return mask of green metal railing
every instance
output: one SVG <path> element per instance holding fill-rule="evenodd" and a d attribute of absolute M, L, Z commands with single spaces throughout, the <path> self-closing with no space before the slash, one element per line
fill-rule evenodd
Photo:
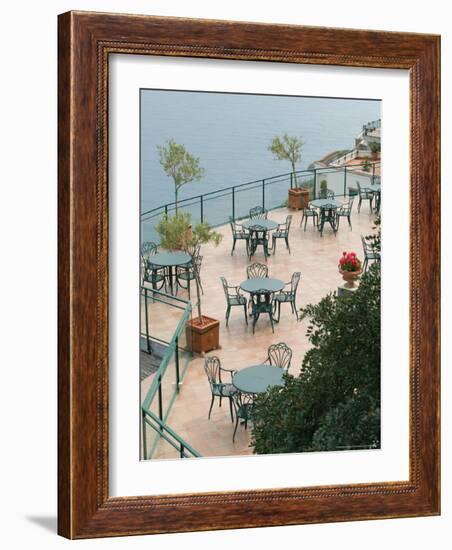
<path fill-rule="evenodd" d="M 345 196 L 355 192 L 357 180 L 364 186 L 377 179 L 376 170 L 380 162 L 372 162 L 369 171 L 365 171 L 365 162 L 361 164 L 339 167 L 316 168 L 284 174 L 231 186 L 178 201 L 178 210 L 182 212 L 190 212 L 193 223 L 207 222 L 213 227 L 226 224 L 231 216 L 234 220 L 246 217 L 251 207 L 259 205 L 268 210 L 279 208 L 285 205 L 288 188 L 304 186 L 310 189 L 310 201 L 321 197 L 321 182 L 326 179 L 328 188 L 332 190 L 336 196 Z M 174 214 L 176 209 L 176 202 L 171 202 L 142 213 L 141 217 L 142 239 L 147 240 L 158 241 L 154 227 L 162 215 Z"/>
<path fill-rule="evenodd" d="M 151 354 L 153 347 L 158 343 L 163 346 L 164 351 L 157 370 L 154 374 L 150 387 L 141 405 L 142 423 L 142 457 L 146 459 L 151 458 L 159 442 L 164 441 L 177 450 L 180 457 L 201 456 L 190 445 L 166 423 L 174 402 L 179 393 L 181 384 L 191 359 L 190 345 L 186 340 L 186 324 L 191 319 L 192 303 L 142 285 L 141 290 L 142 306 L 144 303 L 144 322 L 142 318 L 141 338 L 143 343 L 141 350 Z M 173 309 L 173 311 L 168 310 L 168 315 L 173 314 L 175 309 L 180 312 L 175 329 L 168 342 L 163 335 L 156 334 L 157 327 L 153 330 L 151 311 L 154 304 Z"/>

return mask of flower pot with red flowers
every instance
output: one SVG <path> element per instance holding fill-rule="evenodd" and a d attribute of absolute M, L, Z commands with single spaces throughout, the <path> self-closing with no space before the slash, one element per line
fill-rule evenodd
<path fill-rule="evenodd" d="M 362 265 L 355 252 L 343 252 L 342 256 L 339 261 L 339 272 L 342 276 L 345 282 L 344 286 L 347 288 L 356 288 L 356 281 L 362 273 Z"/>

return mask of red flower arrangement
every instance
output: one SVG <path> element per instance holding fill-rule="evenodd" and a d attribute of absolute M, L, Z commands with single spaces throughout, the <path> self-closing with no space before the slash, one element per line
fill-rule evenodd
<path fill-rule="evenodd" d="M 361 272 L 361 261 L 357 257 L 355 252 L 343 252 L 343 254 L 339 261 L 339 267 L 340 271 L 353 272 Z"/>

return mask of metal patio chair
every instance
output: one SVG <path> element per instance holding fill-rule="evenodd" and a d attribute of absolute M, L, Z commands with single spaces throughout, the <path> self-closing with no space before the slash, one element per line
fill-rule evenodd
<path fill-rule="evenodd" d="M 285 223 L 278 224 L 278 228 L 273 232 L 272 237 L 272 244 L 273 254 L 275 254 L 276 248 L 276 239 L 284 239 L 286 244 L 286 248 L 287 248 L 290 255 L 289 236 L 290 228 L 292 220 L 292 215 L 287 215 Z"/>
<path fill-rule="evenodd" d="M 241 420 L 246 430 L 251 417 L 251 413 L 253 405 L 254 396 L 251 394 L 247 394 L 236 390 L 236 391 L 232 393 L 232 400 L 235 416 L 235 426 L 233 434 L 233 442 L 235 442 L 235 438 L 239 422 Z"/>
<path fill-rule="evenodd" d="M 279 343 L 270 345 L 267 352 L 267 357 L 264 362 L 276 367 L 281 368 L 287 372 L 290 367 L 293 353 L 291 348 L 284 342 Z"/>
<path fill-rule="evenodd" d="M 252 219 L 267 219 L 268 211 L 261 206 L 255 206 L 249 210 L 249 218 Z"/>
<path fill-rule="evenodd" d="M 206 373 L 210 387 L 211 393 L 211 402 L 208 415 L 208 419 L 210 419 L 211 413 L 215 399 L 215 398 L 219 397 L 219 406 L 221 407 L 223 397 L 229 400 L 230 413 L 232 422 L 234 421 L 233 412 L 232 394 L 236 391 L 232 383 L 232 377 L 236 370 L 226 369 L 221 366 L 221 360 L 216 356 L 205 357 L 204 369 Z M 231 383 L 223 383 L 221 376 L 222 372 L 228 373 L 231 379 Z"/>
<path fill-rule="evenodd" d="M 354 199 L 352 196 L 351 198 L 349 198 L 348 202 L 343 205 L 336 211 L 337 221 L 337 229 L 339 228 L 339 224 L 340 220 L 341 217 L 345 217 L 347 218 L 350 229 L 352 231 L 351 215 Z"/>
<path fill-rule="evenodd" d="M 309 218 L 311 217 L 313 219 L 313 223 L 314 227 L 318 226 L 319 218 L 319 214 L 317 209 L 313 207 L 309 206 L 304 208 L 303 207 L 302 217 L 300 223 L 300 228 L 302 225 L 304 220 L 304 231 L 306 231 L 306 227 L 308 219 Z"/>
<path fill-rule="evenodd" d="M 246 244 L 247 255 L 248 254 L 249 240 L 250 236 L 249 231 L 243 228 L 241 224 L 237 223 L 232 217 L 229 217 L 229 221 L 231 229 L 233 241 L 233 244 L 231 252 L 231 257 L 235 249 L 237 239 L 238 240 L 244 240 Z"/>
<path fill-rule="evenodd" d="M 277 315 L 276 320 L 279 321 L 280 317 L 281 303 L 290 303 L 292 311 L 296 316 L 298 321 L 298 314 L 296 306 L 296 296 L 298 285 L 300 280 L 301 274 L 300 272 L 295 272 L 292 274 L 291 281 L 285 284 L 287 290 L 284 289 L 278 293 L 274 297 L 274 304 L 275 314 L 277 310 Z"/>
<path fill-rule="evenodd" d="M 366 272 L 370 261 L 380 261 L 381 257 L 380 252 L 376 251 L 372 245 L 368 243 L 363 235 L 361 235 L 362 247 L 363 245 L 364 258 L 363 267 L 362 265 L 363 272 Z"/>
<path fill-rule="evenodd" d="M 228 285 L 227 281 L 224 277 L 220 277 L 222 284 L 227 303 L 226 318 L 226 327 L 228 326 L 229 316 L 230 316 L 231 308 L 235 306 L 240 306 L 244 308 L 244 312 L 246 324 L 248 324 L 247 311 L 247 300 L 245 296 L 240 293 L 240 287 L 236 286 Z"/>

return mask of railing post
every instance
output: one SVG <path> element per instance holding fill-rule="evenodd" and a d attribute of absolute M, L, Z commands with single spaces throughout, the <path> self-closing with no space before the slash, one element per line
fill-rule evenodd
<path fill-rule="evenodd" d="M 176 390 L 179 394 L 180 376 L 179 355 L 178 339 L 177 337 L 175 340 L 175 358 L 176 378 Z"/>
<path fill-rule="evenodd" d="M 232 217 L 235 222 L 235 187 L 232 187 Z"/>
<path fill-rule="evenodd" d="M 346 196 L 346 189 L 347 173 L 347 168 L 348 167 L 344 166 L 344 192 L 343 194 L 345 198 Z"/>
<path fill-rule="evenodd" d="M 265 211 L 265 179 L 263 179 L 262 182 L 262 207 Z"/>
<path fill-rule="evenodd" d="M 166 203 L 164 207 L 165 213 L 165 217 L 169 216 L 168 215 L 168 206 Z"/>
<path fill-rule="evenodd" d="M 183 444 L 181 442 L 180 447 L 180 458 L 184 458 L 184 452 L 185 448 Z"/>
<path fill-rule="evenodd" d="M 142 437 L 143 453 L 143 457 L 144 459 L 148 459 L 147 452 L 147 443 L 146 438 L 147 432 L 145 418 L 147 417 L 142 409 Z"/>
<path fill-rule="evenodd" d="M 317 169 L 314 168 L 313 170 L 314 172 L 314 200 L 317 199 Z"/>
<path fill-rule="evenodd" d="M 159 404 L 158 402 L 159 413 L 159 417 L 162 422 L 163 422 L 163 412 L 162 393 L 162 379 L 161 374 L 158 379 L 158 396 Z M 161 425 L 159 425 L 160 431 L 164 431 Z"/>
<path fill-rule="evenodd" d="M 375 182 L 375 163 L 372 163 L 372 184 L 376 183 Z"/>
<path fill-rule="evenodd" d="M 147 291 L 146 287 L 144 290 L 145 298 L 145 315 L 146 333 L 147 352 L 150 354 L 152 350 L 151 348 L 149 331 L 148 312 Z"/>
<path fill-rule="evenodd" d="M 200 198 L 200 216 L 201 222 L 202 224 L 204 220 L 203 205 L 203 195 L 201 195 Z"/>

